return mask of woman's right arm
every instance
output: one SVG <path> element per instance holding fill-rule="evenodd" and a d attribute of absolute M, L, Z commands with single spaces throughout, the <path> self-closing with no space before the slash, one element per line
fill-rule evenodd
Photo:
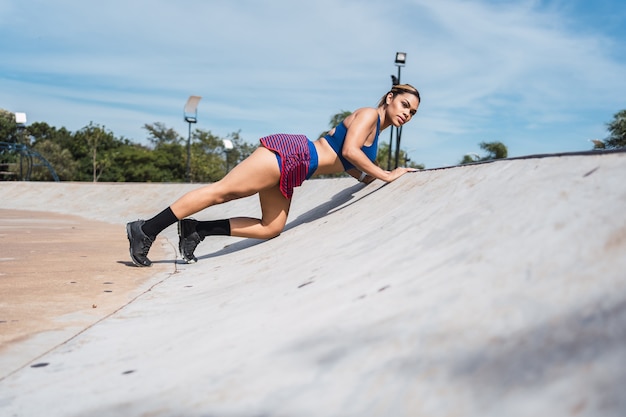
<path fill-rule="evenodd" d="M 362 182 L 368 184 L 377 179 L 363 172 L 356 168 L 353 168 L 346 171 L 348 174 L 356 179 L 360 182 Z"/>
<path fill-rule="evenodd" d="M 375 179 L 379 179 L 386 182 L 390 182 L 398 178 L 406 173 L 415 171 L 415 169 L 401 167 L 397 168 L 392 171 L 387 171 L 374 164 L 361 149 L 364 145 L 371 133 L 375 131 L 378 118 L 378 112 L 372 108 L 365 108 L 355 112 L 347 130 L 346 136 L 342 150 L 342 155 L 360 171 L 371 177 L 370 182 Z M 360 173 L 355 177 L 359 179 Z"/>

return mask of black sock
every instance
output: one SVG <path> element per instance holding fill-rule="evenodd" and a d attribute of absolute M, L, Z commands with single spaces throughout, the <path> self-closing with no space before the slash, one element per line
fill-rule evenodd
<path fill-rule="evenodd" d="M 230 223 L 229 219 L 222 219 L 224 220 L 206 221 L 199 221 L 196 227 L 196 230 L 202 239 L 207 236 L 215 236 L 217 235 L 230 236 Z"/>
<path fill-rule="evenodd" d="M 169 226 L 177 222 L 178 218 L 174 214 L 170 207 L 168 207 L 160 213 L 145 222 L 142 228 L 145 234 L 154 239 L 159 233 Z"/>

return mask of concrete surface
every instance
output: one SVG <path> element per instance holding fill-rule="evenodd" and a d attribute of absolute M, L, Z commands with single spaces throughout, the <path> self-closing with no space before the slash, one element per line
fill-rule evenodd
<path fill-rule="evenodd" d="M 149 269 L 136 268 L 128 259 L 128 243 L 123 241 L 117 228 L 108 223 L 85 219 L 75 216 L 46 212 L 0 209 L 0 376 L 4 376 L 30 362 L 78 333 L 110 315 L 147 290 L 157 282 L 170 276 L 172 266 L 161 262 Z M 156 256 L 166 258 L 173 248 L 164 239 L 160 239 L 152 246 Z"/>
<path fill-rule="evenodd" d="M 223 237 L 207 239 L 198 247 L 199 263 L 190 265 L 176 263 L 177 232 L 173 226 L 163 234 L 165 256 L 152 260 L 171 269 L 166 277 L 144 283 L 152 287 L 113 313 L 27 363 L 17 363 L 0 376 L 0 416 L 626 416 L 626 201 L 626 153 L 593 154 L 513 160 L 408 174 L 391 184 L 356 185 L 352 179 L 310 180 L 296 191 L 287 230 L 278 238 L 264 242 Z M 47 211 L 111 224 L 125 243 L 124 222 L 158 212 L 193 185 L 150 184 L 0 183 L 0 209 Z M 205 210 L 195 218 L 208 219 L 259 213 L 256 197 Z"/>

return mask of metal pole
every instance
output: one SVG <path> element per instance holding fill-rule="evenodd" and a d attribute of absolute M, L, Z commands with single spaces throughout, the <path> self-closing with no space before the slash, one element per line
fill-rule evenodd
<path fill-rule="evenodd" d="M 390 136 L 389 143 L 387 169 L 389 172 L 391 169 L 392 152 L 393 148 L 393 131 L 394 127 L 390 125 Z M 392 75 L 391 74 L 392 84 L 392 90 L 394 86 L 398 84 L 398 82 L 397 78 Z"/>
<path fill-rule="evenodd" d="M 396 137 L 395 164 L 395 168 L 398 168 L 399 163 L 400 145 L 402 129 L 401 125 L 400 127 L 396 128 Z M 398 82 L 400 85 L 401 81 L 401 66 L 397 64 L 398 72 Z"/>
<path fill-rule="evenodd" d="M 186 178 L 187 182 L 191 182 L 191 170 L 190 166 L 191 152 L 190 148 L 191 138 L 191 123 L 197 123 L 197 107 L 199 102 L 201 98 L 200 96 L 190 96 L 184 108 L 184 119 L 189 125 L 187 144 L 187 155 Z"/>
<path fill-rule="evenodd" d="M 187 182 L 191 182 L 190 165 L 190 160 L 191 154 L 190 150 L 191 130 L 191 122 L 188 122 L 189 129 L 188 133 L 187 146 L 187 157 L 186 172 L 186 176 Z"/>
<path fill-rule="evenodd" d="M 393 143 L 393 126 L 391 126 L 390 129 L 389 149 L 388 154 L 388 160 L 387 169 L 388 171 L 391 170 L 392 149 Z"/>

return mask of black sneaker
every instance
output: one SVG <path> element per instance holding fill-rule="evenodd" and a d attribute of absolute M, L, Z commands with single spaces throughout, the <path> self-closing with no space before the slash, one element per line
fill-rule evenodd
<path fill-rule="evenodd" d="M 186 263 L 193 263 L 197 262 L 197 258 L 193 255 L 197 245 L 205 238 L 200 236 L 196 230 L 196 228 L 198 221 L 194 219 L 184 219 L 178 221 L 179 250 L 182 257 Z"/>
<path fill-rule="evenodd" d="M 145 222 L 144 220 L 139 220 L 127 223 L 126 227 L 128 239 L 130 243 L 130 256 L 133 262 L 136 266 L 145 267 L 151 266 L 152 262 L 147 257 L 150 248 L 154 241 L 155 240 L 151 238 L 144 233 L 141 227 Z"/>

